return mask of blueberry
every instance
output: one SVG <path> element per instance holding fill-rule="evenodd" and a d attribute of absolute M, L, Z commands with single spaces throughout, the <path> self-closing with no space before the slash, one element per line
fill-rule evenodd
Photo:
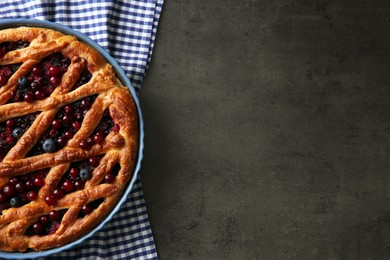
<path fill-rule="evenodd" d="M 18 85 L 19 87 L 27 89 L 29 86 L 29 82 L 26 77 L 20 77 L 18 80 Z"/>
<path fill-rule="evenodd" d="M 48 140 L 45 140 L 42 146 L 42 147 L 45 152 L 49 152 L 50 153 L 56 151 L 56 143 L 55 141 L 51 139 L 46 139 Z"/>
<path fill-rule="evenodd" d="M 91 173 L 90 169 L 86 168 L 85 168 L 81 170 L 79 174 L 80 178 L 83 180 L 87 180 L 91 177 Z"/>
<path fill-rule="evenodd" d="M 20 199 L 17 197 L 12 197 L 9 202 L 11 207 L 15 207 L 19 206 L 20 202 Z"/>
<path fill-rule="evenodd" d="M 14 129 L 13 128 L 12 135 L 12 136 L 16 138 L 20 138 L 22 136 L 23 132 L 22 128 L 18 127 Z"/>

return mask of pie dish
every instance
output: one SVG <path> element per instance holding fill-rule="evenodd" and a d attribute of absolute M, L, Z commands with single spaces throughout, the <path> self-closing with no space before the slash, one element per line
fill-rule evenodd
<path fill-rule="evenodd" d="M 65 34 L 57 30 L 28 25 L 0 30 L 0 250 L 10 252 L 24 252 L 48 250 L 78 241 L 107 219 L 124 200 L 134 180 L 134 173 L 139 169 L 141 132 L 139 107 L 133 91 L 124 85 L 113 67 L 98 50 L 74 36 Z"/>

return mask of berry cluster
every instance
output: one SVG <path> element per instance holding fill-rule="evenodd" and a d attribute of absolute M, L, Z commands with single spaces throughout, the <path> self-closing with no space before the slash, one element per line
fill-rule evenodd
<path fill-rule="evenodd" d="M 60 225 L 63 217 L 68 210 L 57 210 L 53 209 L 46 215 L 41 216 L 38 221 L 29 227 L 26 231 L 26 235 L 38 235 L 42 236 L 52 234 L 56 232 Z M 81 210 L 78 215 L 78 218 L 81 218 L 91 213 L 95 209 L 102 203 L 104 202 L 104 199 L 98 199 L 82 206 Z"/>
<path fill-rule="evenodd" d="M 0 123 L 0 163 L 11 148 L 15 145 L 17 141 L 23 134 L 31 125 L 38 115 L 40 113 L 30 114 L 25 116 L 14 118 L 9 119 L 6 121 Z"/>
<path fill-rule="evenodd" d="M 74 162 L 71 164 L 69 169 L 63 176 L 57 187 L 53 190 L 52 194 L 48 195 L 45 199 L 46 204 L 52 206 L 56 204 L 58 199 L 59 200 L 65 196 L 65 195 L 74 191 L 81 190 L 83 189 L 86 182 L 91 179 L 93 170 L 99 165 L 102 156 L 95 156 L 82 161 Z M 116 164 L 104 177 L 103 182 L 108 183 L 113 183 L 120 169 L 120 165 Z"/>
<path fill-rule="evenodd" d="M 46 177 L 50 169 L 45 169 L 37 171 L 27 174 L 11 178 L 8 182 L 3 188 L 0 192 L 0 215 L 2 210 L 7 209 L 11 207 L 18 207 L 28 203 L 36 199 L 40 188 L 44 185 Z"/>
<path fill-rule="evenodd" d="M 18 102 L 23 101 L 28 102 L 32 102 L 36 100 L 41 100 L 51 95 L 51 94 L 61 82 L 62 76 L 67 70 L 70 64 L 70 59 L 64 56 L 60 53 L 55 53 L 50 55 L 44 59 L 38 64 L 26 75 L 18 79 L 18 85 L 15 91 L 11 92 L 11 98 L 8 102 Z"/>
<path fill-rule="evenodd" d="M 4 56 L 7 52 L 23 48 L 28 47 L 30 43 L 26 41 L 19 41 L 15 42 L 4 42 L 0 44 L 0 58 Z M 11 65 L 4 65 L 0 66 L 0 87 L 4 85 L 15 71 L 20 67 L 20 64 L 15 64 Z"/>
<path fill-rule="evenodd" d="M 26 234 L 29 235 L 46 235 L 55 233 L 56 231 L 59 227 L 63 217 L 67 210 L 52 210 L 46 215 L 41 216 L 37 222 L 32 225 L 26 230 Z"/>
<path fill-rule="evenodd" d="M 35 145 L 30 151 L 27 156 L 32 156 L 37 155 L 48 152 L 50 153 L 58 150 L 65 146 L 69 140 L 73 138 L 74 134 L 80 129 L 82 121 L 87 111 L 89 110 L 96 98 L 96 95 L 85 98 L 81 100 L 67 105 L 62 108 L 58 111 L 49 128 L 45 131 L 41 137 Z"/>
<path fill-rule="evenodd" d="M 18 41 L 16 42 L 5 42 L 0 44 L 0 58 L 4 56 L 7 52 L 14 50 L 23 48 L 28 47 L 30 43 L 26 41 Z M 15 64 L 13 65 L 6 65 L 0 66 L 0 86 L 3 86 L 8 80 L 11 76 L 20 66 L 20 64 Z"/>
<path fill-rule="evenodd" d="M 101 156 L 97 156 L 95 157 L 91 157 L 85 160 L 74 162 L 71 164 L 69 169 L 63 176 L 57 188 L 53 190 L 52 194 L 48 195 L 45 199 L 46 204 L 50 205 L 55 205 L 59 199 L 61 199 L 64 195 L 72 192 L 78 190 L 82 190 L 87 180 L 91 178 L 93 170 L 98 166 L 100 162 Z"/>

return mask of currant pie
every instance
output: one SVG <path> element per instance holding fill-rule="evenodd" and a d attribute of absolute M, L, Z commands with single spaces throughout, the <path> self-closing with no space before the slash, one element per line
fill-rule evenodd
<path fill-rule="evenodd" d="M 64 245 L 78 239 L 96 227 L 110 212 L 118 201 L 132 176 L 138 155 L 139 129 L 136 105 L 128 88 L 121 83 L 112 67 L 95 49 L 71 36 L 50 29 L 25 27 L 0 30 L 0 251 L 40 251 Z"/>

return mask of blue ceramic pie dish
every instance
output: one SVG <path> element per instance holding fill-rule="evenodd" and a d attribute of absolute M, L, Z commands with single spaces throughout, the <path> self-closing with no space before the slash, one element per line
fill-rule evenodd
<path fill-rule="evenodd" d="M 111 220 L 114 215 L 118 212 L 121 206 L 126 200 L 135 182 L 140 169 L 144 145 L 143 141 L 144 135 L 142 114 L 138 99 L 135 91 L 124 71 L 119 65 L 114 58 L 109 55 L 107 51 L 88 37 L 63 25 L 43 20 L 17 19 L 0 19 L 0 30 L 4 29 L 24 26 L 31 27 L 39 27 L 52 29 L 68 35 L 72 35 L 76 37 L 81 41 L 91 46 L 100 52 L 100 53 L 113 67 L 122 83 L 130 89 L 132 95 L 136 105 L 138 113 L 139 125 L 139 148 L 136 166 L 131 180 L 117 204 L 107 217 L 96 227 L 89 233 L 77 240 L 57 248 L 39 252 L 15 253 L 0 251 L 0 258 L 11 259 L 21 259 L 43 257 L 56 253 L 62 252 L 82 243 L 86 240 L 91 237 L 102 228 L 105 224 Z"/>

